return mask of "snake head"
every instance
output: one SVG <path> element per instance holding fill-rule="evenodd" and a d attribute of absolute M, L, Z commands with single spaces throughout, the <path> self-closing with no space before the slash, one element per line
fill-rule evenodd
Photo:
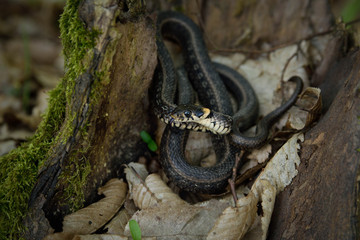
<path fill-rule="evenodd" d="M 180 105 L 174 109 L 171 114 L 172 118 L 176 121 L 183 122 L 195 122 L 199 120 L 207 118 L 211 112 L 210 109 L 194 105 Z"/>
<path fill-rule="evenodd" d="M 170 122 L 171 126 L 176 127 L 182 129 L 187 129 L 197 131 L 207 132 L 212 132 L 215 134 L 228 134 L 231 130 L 231 126 L 232 120 L 230 116 L 225 115 L 213 112 L 207 108 L 195 105 L 180 105 L 171 112 L 171 118 L 172 118 Z"/>

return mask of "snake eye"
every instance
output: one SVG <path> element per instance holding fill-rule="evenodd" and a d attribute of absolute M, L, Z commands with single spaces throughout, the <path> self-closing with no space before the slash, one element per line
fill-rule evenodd
<path fill-rule="evenodd" d="M 187 110 L 185 110 L 184 113 L 185 117 L 190 118 L 191 116 L 191 112 Z"/>

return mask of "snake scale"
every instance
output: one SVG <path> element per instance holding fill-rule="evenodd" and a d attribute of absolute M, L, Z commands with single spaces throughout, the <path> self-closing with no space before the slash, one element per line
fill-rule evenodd
<path fill-rule="evenodd" d="M 237 72 L 228 67 L 211 61 L 204 43 L 200 29 L 192 20 L 180 13 L 168 11 L 157 14 L 157 21 L 156 40 L 158 51 L 158 64 L 155 70 L 151 95 L 152 107 L 156 116 L 167 124 L 161 140 L 160 153 L 160 162 L 166 174 L 178 187 L 187 191 L 211 194 L 218 194 L 223 192 L 228 184 L 227 180 L 231 177 L 236 155 L 241 149 L 245 150 L 260 147 L 267 141 L 269 130 L 276 120 L 295 103 L 298 95 L 302 90 L 302 80 L 298 77 L 293 77 L 289 80 L 296 83 L 294 93 L 285 103 L 261 119 L 257 125 L 257 130 L 255 136 L 246 136 L 240 132 L 255 124 L 258 114 L 258 102 L 254 91 L 246 80 Z M 211 167 L 192 166 L 186 162 L 184 153 L 189 130 L 208 132 L 212 132 L 212 141 L 217 158 L 217 163 Z M 185 70 L 202 106 L 196 105 L 183 92 L 177 93 L 184 96 L 179 104 L 175 104 L 176 89 L 178 76 L 170 55 L 164 43 L 164 39 L 168 39 L 180 45 L 184 60 Z M 227 88 L 237 98 L 238 108 L 234 114 L 229 95 Z"/>

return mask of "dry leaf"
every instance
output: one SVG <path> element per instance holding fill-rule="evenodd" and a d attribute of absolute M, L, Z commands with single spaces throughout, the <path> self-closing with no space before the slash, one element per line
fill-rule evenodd
<path fill-rule="evenodd" d="M 263 213 L 259 216 L 257 215 L 254 223 L 246 234 L 244 239 L 251 240 L 266 239 L 267 235 L 268 226 L 269 226 L 275 202 L 276 195 L 276 191 L 275 187 L 271 185 L 268 181 L 264 180 L 260 180 L 261 184 L 257 186 L 261 186 L 261 190 L 257 188 L 257 194 L 259 198 L 255 198 L 254 201 L 258 203 L 257 208 L 261 208 L 260 212 Z M 260 194 L 259 191 L 260 190 Z"/>
<path fill-rule="evenodd" d="M 133 186 L 139 184 L 143 183 L 146 178 L 148 175 L 148 173 L 144 164 L 131 162 L 127 166 L 124 170 L 124 172 L 126 176 L 127 181 L 129 184 L 129 188 L 130 194 L 131 194 Z"/>
<path fill-rule="evenodd" d="M 43 240 L 72 240 L 74 236 L 74 233 L 69 233 L 59 232 L 61 233 L 56 233 L 47 235 Z"/>
<path fill-rule="evenodd" d="M 247 231 L 251 226 L 255 219 L 257 210 L 257 202 L 253 192 L 249 192 L 248 196 L 238 199 L 236 207 L 230 207 L 226 208 L 218 219 L 213 227 L 209 232 L 206 238 L 210 240 L 213 239 L 241 239 Z"/>
<path fill-rule="evenodd" d="M 63 226 L 63 232 L 50 235 L 48 235 L 46 239 L 60 239 L 65 236 L 69 239 L 76 234 L 88 234 L 94 232 L 102 226 L 114 216 L 124 202 L 127 190 L 127 184 L 121 180 L 116 178 L 110 180 L 102 187 L 98 189 L 98 194 L 104 194 L 106 197 L 97 202 L 92 204 L 87 207 L 80 210 L 64 217 Z"/>
<path fill-rule="evenodd" d="M 97 234 L 93 235 L 79 235 L 75 236 L 72 240 L 129 240 L 129 238 L 125 236 L 109 234 Z"/>
<path fill-rule="evenodd" d="M 171 202 L 162 203 L 157 206 L 138 211 L 132 218 L 139 223 L 143 236 L 157 236 L 157 239 L 204 239 L 218 217 L 228 204 L 215 200 L 214 200 L 207 206 L 194 206 L 187 204 L 178 205 Z M 125 234 L 129 236 L 130 235 L 128 224 L 125 229 Z"/>
<path fill-rule="evenodd" d="M 107 234 L 111 234 L 122 235 L 124 234 L 124 230 L 127 223 L 130 219 L 132 215 L 133 214 L 127 213 L 129 212 L 125 209 L 121 209 L 116 215 L 108 224 L 106 224 L 104 228 L 107 232 Z"/>
<path fill-rule="evenodd" d="M 133 187 L 132 196 L 136 206 L 141 209 L 145 209 L 156 205 L 162 202 L 172 202 L 178 204 L 186 204 L 186 202 L 184 201 L 176 194 L 163 182 L 159 175 L 155 174 L 151 174 L 146 178 L 145 183 L 138 184 Z"/>
<path fill-rule="evenodd" d="M 215 200 L 207 205 L 199 206 L 193 206 L 185 202 L 166 185 L 157 174 L 151 174 L 143 182 L 133 176 L 127 177 L 130 180 L 135 182 L 128 182 L 133 186 L 131 194 L 136 205 L 143 210 L 135 213 L 132 218 L 139 223 L 143 236 L 148 237 L 157 235 L 157 239 L 194 239 L 204 238 L 214 223 L 217 217 L 227 205 L 227 203 L 223 203 Z M 125 229 L 125 235 L 130 236 L 128 224 Z M 127 170 L 127 175 L 133 175 L 133 171 Z"/>
<path fill-rule="evenodd" d="M 167 186 L 162 180 L 158 174 L 152 174 L 146 177 L 145 181 L 133 170 L 131 170 L 135 168 L 129 168 L 134 165 L 130 165 L 125 170 L 127 180 L 130 186 L 131 186 L 130 191 L 131 198 L 134 200 L 135 205 L 141 209 L 145 209 L 156 205 L 162 202 L 168 202 L 170 201 L 177 204 L 186 204 L 186 202 L 184 201 Z"/>
<path fill-rule="evenodd" d="M 297 168 L 300 163 L 300 157 L 297 151 L 300 149 L 300 145 L 297 141 L 303 141 L 305 136 L 301 133 L 298 134 L 295 134 L 283 145 L 269 162 L 258 178 L 255 182 L 252 188 L 257 188 L 258 180 L 266 180 L 272 184 L 276 189 L 278 193 L 283 190 L 286 186 L 290 184 L 292 180 L 298 173 Z"/>
<path fill-rule="evenodd" d="M 266 239 L 268 227 L 270 223 L 272 213 L 275 202 L 275 196 L 291 183 L 292 179 L 296 176 L 298 172 L 296 169 L 300 163 L 300 158 L 298 151 L 300 148 L 298 141 L 303 141 L 304 137 L 302 133 L 294 135 L 283 145 L 269 162 L 265 168 L 255 181 L 251 189 L 256 197 L 256 201 L 261 203 L 262 212 L 262 216 L 258 216 L 260 220 L 256 226 L 254 226 L 250 233 L 246 235 L 246 239 Z"/>
<path fill-rule="evenodd" d="M 305 89 L 305 90 L 300 96 L 296 103 L 297 108 L 292 108 L 289 112 L 289 116 L 288 120 L 286 124 L 288 128 L 299 130 L 303 129 L 306 127 L 310 126 L 313 122 L 317 120 L 321 113 L 322 105 L 321 90 L 317 88 L 310 87 Z"/>
<path fill-rule="evenodd" d="M 265 145 L 259 149 L 255 149 L 251 151 L 251 153 L 246 157 L 251 160 L 255 160 L 257 162 L 254 164 L 258 165 L 257 164 L 265 162 L 269 157 L 270 154 L 272 150 L 272 146 L 269 144 L 267 144 Z M 242 167 L 241 172 L 244 172 L 244 170 Z"/>

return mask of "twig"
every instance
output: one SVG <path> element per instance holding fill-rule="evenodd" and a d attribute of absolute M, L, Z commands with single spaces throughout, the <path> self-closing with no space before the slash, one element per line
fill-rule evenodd
<path fill-rule="evenodd" d="M 284 81 L 284 76 L 287 68 L 289 64 L 294 57 L 298 56 L 298 50 L 296 50 L 295 53 L 290 56 L 287 60 L 282 71 L 280 80 L 281 82 L 282 85 Z"/>
<path fill-rule="evenodd" d="M 242 149 L 241 152 L 238 154 L 236 154 L 235 162 L 234 166 L 232 170 L 232 178 L 228 180 L 233 197 L 235 205 L 236 205 L 238 199 L 237 198 L 235 187 L 235 183 L 237 175 L 237 171 L 241 160 L 244 154 L 244 152 Z"/>

